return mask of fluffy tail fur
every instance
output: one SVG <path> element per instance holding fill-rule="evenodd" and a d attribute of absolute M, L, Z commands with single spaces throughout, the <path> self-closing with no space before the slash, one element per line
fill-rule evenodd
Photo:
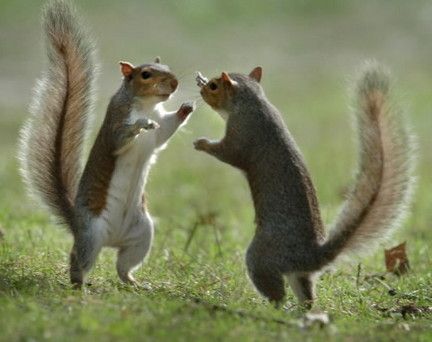
<path fill-rule="evenodd" d="M 408 130 L 401 117 L 401 113 L 391 104 L 389 96 L 389 74 L 374 62 L 367 64 L 356 85 L 355 114 L 360 149 L 359 154 L 359 163 L 355 183 L 340 211 L 329 237 L 322 247 L 322 261 L 327 264 L 340 256 L 365 252 L 369 251 L 385 238 L 394 230 L 403 217 L 410 200 L 413 184 L 413 170 L 415 164 L 413 142 Z"/>
<path fill-rule="evenodd" d="M 22 175 L 29 189 L 41 197 L 43 201 L 52 211 L 58 217 L 68 226 L 73 234 L 73 206 L 78 184 L 82 171 L 82 163 L 83 145 L 88 125 L 89 113 L 93 104 L 92 94 L 95 75 L 94 48 L 87 34 L 83 32 L 74 10 L 66 1 L 56 0 L 49 3 L 44 10 L 43 19 L 43 24 L 47 40 L 48 60 L 48 68 L 36 85 L 34 99 L 30 108 L 31 116 L 21 131 L 20 144 L 20 159 Z"/>

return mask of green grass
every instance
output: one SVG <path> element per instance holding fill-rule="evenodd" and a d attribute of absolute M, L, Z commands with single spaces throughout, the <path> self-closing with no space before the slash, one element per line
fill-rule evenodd
<path fill-rule="evenodd" d="M 432 108 L 430 96 L 432 89 L 430 58 L 432 54 L 427 2 L 382 1 L 348 2 L 268 1 L 267 5 L 257 0 L 245 2 L 185 1 L 172 2 L 118 2 L 78 1 L 99 45 L 102 69 L 95 127 L 100 121 L 108 98 L 118 85 L 117 60 L 126 59 L 139 63 L 159 54 L 181 77 L 181 89 L 172 108 L 182 100 L 197 96 L 191 73 L 197 69 L 211 75 L 222 70 L 247 71 L 259 63 L 264 67 L 263 85 L 269 98 L 279 108 L 305 156 L 317 189 L 325 222 L 331 222 L 342 199 L 340 193 L 350 182 L 356 154 L 349 122 L 346 79 L 364 58 L 375 57 L 390 65 L 397 76 L 396 96 L 406 108 L 419 140 L 418 188 L 411 213 L 394 239 L 369 258 L 354 261 L 322 276 L 318 283 L 316 309 L 329 312 L 330 326 L 301 328 L 303 314 L 289 289 L 285 309 L 275 309 L 254 291 L 245 273 L 244 254 L 254 230 L 252 205 L 246 182 L 239 172 L 193 149 L 192 142 L 198 136 L 221 137 L 224 123 L 204 105 L 200 105 L 186 127 L 174 137 L 152 170 L 147 190 L 150 211 L 158 223 L 152 253 L 136 277 L 150 289 L 138 289 L 120 284 L 114 270 L 115 250 L 104 250 L 90 278 L 91 285 L 83 291 L 72 290 L 68 282 L 68 255 L 72 241 L 66 231 L 55 224 L 37 202 L 27 197 L 17 171 L 16 141 L 19 128 L 25 118 L 32 87 L 44 64 L 38 17 L 42 1 L 0 1 L 0 8 L 0 177 L 0 229 L 5 233 L 0 245 L 0 341 L 62 340 L 323 340 L 363 341 L 368 340 L 432 340 L 432 314 L 403 315 L 395 311 L 405 305 L 432 306 L 432 263 L 431 244 L 432 198 L 431 155 Z M 412 270 L 401 278 L 385 273 L 383 249 L 406 240 Z M 215 214 L 215 224 L 199 225 L 188 244 L 195 222 Z"/>

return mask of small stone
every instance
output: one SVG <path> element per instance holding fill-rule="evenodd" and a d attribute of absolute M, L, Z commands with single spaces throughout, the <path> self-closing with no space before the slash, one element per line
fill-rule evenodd
<path fill-rule="evenodd" d="M 391 296 L 395 296 L 397 293 L 395 289 L 390 289 L 389 291 L 388 289 L 388 294 Z"/>

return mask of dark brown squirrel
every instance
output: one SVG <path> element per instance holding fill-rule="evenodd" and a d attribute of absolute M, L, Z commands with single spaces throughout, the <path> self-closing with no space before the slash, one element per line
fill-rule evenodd
<path fill-rule="evenodd" d="M 360 148 L 358 169 L 354 183 L 327 238 L 322 222 L 316 193 L 301 153 L 276 108 L 268 101 L 260 84 L 262 69 L 258 66 L 248 75 L 223 72 L 220 77 L 209 80 L 198 74 L 197 81 L 203 99 L 226 120 L 225 136 L 219 141 L 212 141 L 202 138 L 194 142 L 195 148 L 243 171 L 250 187 L 256 214 L 256 232 L 245 256 L 249 276 L 258 291 L 271 301 L 280 304 L 285 296 L 284 275 L 302 306 L 310 307 L 314 300 L 315 278 L 324 268 L 343 256 L 372 251 L 374 247 L 394 230 L 406 212 L 412 193 L 414 158 L 412 138 L 399 116 L 399 112 L 390 102 L 388 73 L 374 62 L 368 62 L 364 68 L 356 84 L 355 115 Z"/>
<path fill-rule="evenodd" d="M 48 44 L 48 70 L 38 84 L 31 111 L 32 115 L 22 131 L 20 143 L 21 168 L 25 182 L 69 229 L 75 240 L 70 256 L 70 277 L 73 284 L 80 286 L 103 246 L 118 248 L 117 269 L 118 275 L 124 282 L 135 283 L 132 273 L 141 263 L 150 250 L 153 236 L 153 221 L 145 205 L 144 188 L 150 167 L 157 154 L 193 110 L 193 104 L 184 103 L 177 112 L 166 113 L 161 105 L 175 92 L 178 86 L 177 79 L 168 66 L 161 64 L 158 57 L 154 63 L 144 64 L 136 67 L 127 62 L 120 62 L 123 79 L 120 87 L 111 99 L 103 122 L 82 173 L 82 165 L 84 140 L 89 130 L 88 123 L 93 101 L 93 86 L 96 70 L 93 44 L 82 28 L 74 10 L 67 1 L 56 0 L 49 2 L 45 9 L 43 21 Z"/>

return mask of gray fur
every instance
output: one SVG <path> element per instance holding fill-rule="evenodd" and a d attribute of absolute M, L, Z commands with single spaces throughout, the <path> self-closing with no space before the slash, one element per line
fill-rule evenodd
<path fill-rule="evenodd" d="M 250 187 L 256 214 L 256 233 L 247 251 L 246 260 L 249 276 L 258 290 L 271 301 L 280 303 L 285 295 L 283 275 L 287 275 L 295 294 L 303 305 L 310 306 L 314 298 L 314 278 L 326 266 L 340 256 L 361 251 L 366 246 L 369 251 L 393 231 L 406 211 L 412 190 L 414 157 L 412 140 L 400 118 L 399 111 L 389 104 L 389 82 L 387 74 L 375 63 L 368 63 L 362 72 L 357 85 L 355 111 L 360 147 L 359 168 L 353 189 L 345 202 L 327 240 L 325 236 L 315 191 L 302 156 L 276 108 L 266 98 L 260 85 L 248 76 L 237 74 L 228 74 L 233 81 L 233 96 L 222 110 L 228 113 L 225 136 L 220 142 L 210 142 L 202 138 L 195 143 L 196 149 L 204 151 L 227 163 L 244 171 Z"/>

